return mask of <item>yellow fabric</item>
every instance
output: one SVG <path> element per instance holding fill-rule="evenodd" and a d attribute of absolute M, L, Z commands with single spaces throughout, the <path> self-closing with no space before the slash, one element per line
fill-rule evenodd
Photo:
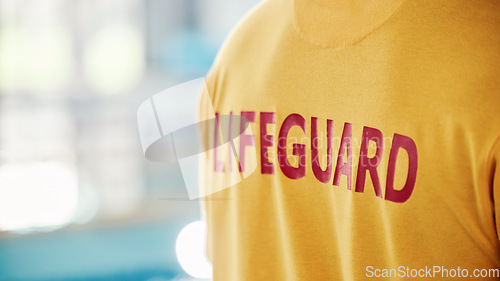
<path fill-rule="evenodd" d="M 448 269 L 466 268 L 471 275 L 474 269 L 500 268 L 499 228 L 500 189 L 500 2 L 492 0 L 462 1 L 427 0 L 423 1 L 392 1 L 386 8 L 378 7 L 380 17 L 370 17 L 365 26 L 359 24 L 360 18 L 353 17 L 353 25 L 325 20 L 326 15 L 343 11 L 320 6 L 323 1 L 268 0 L 260 4 L 237 27 L 222 48 L 206 81 L 215 112 L 224 115 L 255 112 L 255 120 L 249 124 L 255 139 L 257 166 L 254 172 L 237 184 L 202 199 L 208 228 L 207 253 L 213 264 L 214 280 L 367 280 L 367 266 L 379 269 L 405 267 L 417 269 L 438 266 Z M 391 144 L 396 136 L 404 136 L 414 142 L 419 161 L 413 191 L 407 201 L 398 203 L 385 199 Z M 294 180 L 286 176 L 280 167 L 277 154 L 278 136 L 285 119 L 292 114 L 299 114 L 305 121 L 305 131 L 294 125 L 287 134 L 287 154 L 292 165 L 300 167 L 291 145 L 305 144 L 305 176 Z M 372 158 L 379 149 L 382 157 L 376 169 L 382 195 L 377 197 L 370 172 L 366 172 L 364 192 L 356 192 L 358 165 L 364 128 L 377 129 L 383 136 L 378 148 L 370 140 L 367 158 Z M 311 155 L 312 116 L 316 118 L 320 144 L 321 168 L 326 168 L 327 119 L 333 122 L 332 171 L 327 183 L 319 181 L 312 170 Z M 348 176 L 341 174 L 338 187 L 333 184 L 345 123 L 352 124 L 352 151 L 351 190 L 348 189 Z M 267 125 L 267 133 L 274 136 L 274 144 L 268 148 L 274 174 L 262 174 L 260 117 L 262 112 L 275 113 L 275 125 Z M 220 184 L 229 168 L 227 154 L 218 150 L 218 159 L 225 162 L 225 172 L 214 172 L 213 151 L 207 151 L 208 161 L 204 163 L 202 184 L 209 189 Z M 406 183 L 411 158 L 405 149 L 399 149 L 395 169 L 394 188 L 401 189 Z M 325 32 L 314 23 L 316 18 L 324 23 Z M 235 141 L 238 152 L 241 141 Z"/>

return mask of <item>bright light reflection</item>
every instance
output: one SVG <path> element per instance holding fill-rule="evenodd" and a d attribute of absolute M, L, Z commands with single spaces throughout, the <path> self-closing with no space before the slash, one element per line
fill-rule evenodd
<path fill-rule="evenodd" d="M 57 25 L 32 29 L 11 24 L 7 24 L 0 29 L 0 90 L 8 92 L 19 90 L 28 90 L 35 94 L 52 94 L 63 89 L 68 83 L 72 75 L 74 66 L 73 51 L 71 36 L 66 27 Z"/>
<path fill-rule="evenodd" d="M 86 80 L 92 88 L 104 94 L 116 94 L 125 91 L 139 82 L 145 67 L 145 49 L 142 36 L 140 30 L 132 25 L 115 23 L 117 24 L 111 24 L 97 31 L 87 42 L 84 49 L 84 71 Z"/>
<path fill-rule="evenodd" d="M 195 221 L 185 226 L 178 235 L 176 243 L 176 250 L 177 258 L 184 271 L 193 277 L 198 278 L 211 278 L 212 274 L 212 269 L 210 264 L 205 255 L 205 241 L 206 227 L 204 221 Z"/>
<path fill-rule="evenodd" d="M 54 162 L 42 162 L 44 163 L 26 164 L 9 164 L 0 168 L 0 229 L 9 231 L 26 232 L 37 229 L 42 230 L 52 230 L 62 226 L 70 222 L 77 208 L 78 202 L 78 190 L 76 178 L 74 171 L 68 167 L 60 163 Z"/>

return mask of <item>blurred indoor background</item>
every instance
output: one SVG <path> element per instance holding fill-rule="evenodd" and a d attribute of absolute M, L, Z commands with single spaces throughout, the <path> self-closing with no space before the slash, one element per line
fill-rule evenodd
<path fill-rule="evenodd" d="M 200 236 L 189 234 L 178 241 L 178 235 L 184 227 L 200 218 L 199 200 L 187 200 L 187 192 L 177 163 L 157 163 L 146 160 L 142 152 L 137 128 L 136 111 L 141 102 L 164 89 L 205 75 L 226 35 L 242 16 L 259 1 L 253 0 L 0 0 L 0 280 L 197 280 L 185 271 L 179 262 L 179 255 L 189 254 L 189 247 L 176 252 L 176 241 L 195 245 Z M 203 230 L 197 224 L 188 229 L 198 234 Z"/>

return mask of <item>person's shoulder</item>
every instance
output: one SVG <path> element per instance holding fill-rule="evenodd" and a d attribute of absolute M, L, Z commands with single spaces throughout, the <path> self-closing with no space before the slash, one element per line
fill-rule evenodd
<path fill-rule="evenodd" d="M 462 26 L 465 30 L 475 34 L 478 36 L 487 37 L 498 40 L 500 36 L 499 30 L 500 26 L 500 1 L 496 0 L 476 0 L 474 1 L 460 1 L 456 6 L 458 11 L 451 11 L 451 17 L 454 14 L 455 18 L 461 20 L 464 26 Z M 459 11 L 461 13 L 459 14 L 454 13 Z"/>
<path fill-rule="evenodd" d="M 283 26 L 284 20 L 286 16 L 285 12 L 280 7 L 282 0 L 264 0 L 260 2 L 246 14 L 232 30 L 225 40 L 218 53 L 213 66 L 217 67 L 221 64 L 236 64 L 245 59 L 250 59 L 251 55 L 259 52 L 280 30 L 280 26 Z"/>
<path fill-rule="evenodd" d="M 499 50 L 500 36 L 500 1 L 496 0 L 477 0 L 473 1 L 441 1 L 448 8 L 443 12 L 444 18 L 447 22 L 442 24 L 449 27 L 449 31 L 454 32 L 448 36 L 456 36 L 462 40 L 456 46 L 460 48 L 460 46 L 477 48 L 479 50 L 487 51 L 493 48 L 497 51 Z"/>
<path fill-rule="evenodd" d="M 479 85 L 484 85 L 480 88 L 488 87 L 491 91 L 482 91 L 490 100 L 494 98 L 497 107 L 500 103 L 500 99 L 496 97 L 500 94 L 500 71 L 498 67 L 500 63 L 500 1 L 496 0 L 454 1 L 441 0 L 432 3 L 431 15 L 432 19 L 426 22 L 428 29 L 424 32 L 428 34 L 425 45 L 432 51 L 436 51 L 437 61 L 441 66 L 449 68 L 450 72 L 456 74 L 456 77 L 464 77 L 465 81 L 473 82 Z"/>
<path fill-rule="evenodd" d="M 287 18 L 288 14 L 282 9 L 286 0 L 262 0 L 243 17 L 235 26 L 229 34 L 220 48 L 209 72 L 206 77 L 207 86 L 213 102 L 219 97 L 220 87 L 226 81 L 230 80 L 236 76 L 241 77 L 248 69 L 249 65 L 252 65 L 259 61 L 269 50 L 274 41 L 284 29 L 287 24 Z"/>
<path fill-rule="evenodd" d="M 444 46 L 448 47 L 447 54 L 441 62 L 445 65 L 449 65 L 449 72 L 459 78 L 455 86 L 457 95 L 456 99 L 462 99 L 471 112 L 475 112 L 479 116 L 485 117 L 490 126 L 500 128 L 500 121 L 497 117 L 500 109 L 500 71 L 498 67 L 500 63 L 500 1 L 494 0 L 476 0 L 474 1 L 445 1 L 448 9 L 444 13 L 443 19 L 447 22 L 442 24 L 446 27 L 441 30 L 443 37 L 436 40 Z M 463 95 L 458 95 L 459 91 Z"/>

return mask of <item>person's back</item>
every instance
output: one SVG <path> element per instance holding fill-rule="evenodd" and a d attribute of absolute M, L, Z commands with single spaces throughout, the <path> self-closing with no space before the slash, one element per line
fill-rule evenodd
<path fill-rule="evenodd" d="M 447 277 L 470 276 L 499 277 L 500 257 L 497 216 L 500 199 L 500 75 L 500 3 L 492 0 L 468 1 L 393 1 L 387 6 L 366 6 L 375 11 L 371 17 L 367 10 L 323 0 L 268 0 L 259 5 L 235 30 L 222 49 L 207 79 L 208 88 L 215 111 L 222 115 L 241 115 L 249 121 L 254 140 L 249 136 L 237 145 L 242 170 L 249 167 L 251 148 L 256 147 L 257 170 L 237 184 L 208 196 L 203 201 L 208 230 L 207 253 L 213 264 L 214 280 L 363 280 L 369 277 Z M 217 186 L 236 163 L 227 160 L 219 147 L 217 160 L 212 154 L 204 170 L 206 186 Z"/>

